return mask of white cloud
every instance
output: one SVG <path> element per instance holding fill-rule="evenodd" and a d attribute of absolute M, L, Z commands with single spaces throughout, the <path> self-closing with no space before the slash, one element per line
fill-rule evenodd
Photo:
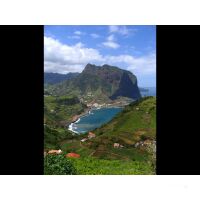
<path fill-rule="evenodd" d="M 74 31 L 74 35 L 70 36 L 67 37 L 70 39 L 80 39 L 82 35 L 85 35 L 85 33 L 80 31 Z"/>
<path fill-rule="evenodd" d="M 156 71 L 156 54 L 154 53 L 149 54 L 141 56 L 137 56 L 131 55 L 126 54 L 113 56 L 109 55 L 105 56 L 101 55 L 99 51 L 95 49 L 86 47 L 81 42 L 71 46 L 69 45 L 60 43 L 59 41 L 53 38 L 44 36 L 44 71 L 47 72 L 68 73 L 69 72 L 81 72 L 87 63 L 93 63 L 99 65 L 105 64 L 114 65 L 126 69 L 130 71 L 138 76 L 155 75 Z M 110 39 L 114 39 L 110 35 Z M 111 43 L 114 41 L 106 41 Z"/>
<path fill-rule="evenodd" d="M 120 25 L 122 26 L 112 25 L 110 26 L 109 27 L 109 32 L 112 33 L 116 33 L 127 36 L 128 35 L 129 35 L 131 31 L 134 31 L 129 29 L 125 26 Z"/>
<path fill-rule="evenodd" d="M 107 42 L 103 42 L 102 44 L 107 47 L 115 49 L 119 48 L 121 46 L 117 43 L 112 41 L 105 41 Z"/>
<path fill-rule="evenodd" d="M 94 38 L 98 38 L 101 37 L 97 34 L 93 33 L 89 35 L 92 35 L 90 36 Z"/>
<path fill-rule="evenodd" d="M 75 45 L 71 46 L 64 44 L 60 43 L 59 41 L 54 39 L 50 37 L 44 37 L 44 70 L 47 72 L 67 73 L 70 72 L 81 72 L 85 65 L 90 62 L 97 62 L 102 61 L 103 58 L 97 50 L 90 48 L 86 48 L 82 43 L 78 43 Z"/>
<path fill-rule="evenodd" d="M 155 53 L 151 53 L 151 54 L 146 55 L 138 57 L 137 57 L 130 55 L 124 54 L 126 55 L 112 56 L 107 56 L 106 58 L 107 62 L 113 64 L 113 65 L 117 65 L 118 63 L 119 67 L 121 63 L 127 70 L 128 70 L 134 73 L 139 74 L 152 74 L 156 72 L 156 55 Z"/>
<path fill-rule="evenodd" d="M 114 35 L 111 35 L 107 37 L 107 40 L 110 41 L 114 41 L 115 40 Z"/>
<path fill-rule="evenodd" d="M 77 35 L 84 35 L 84 33 L 80 31 L 75 31 L 74 34 Z"/>
<path fill-rule="evenodd" d="M 115 49 L 119 48 L 121 46 L 119 44 L 115 42 L 115 38 L 113 34 L 107 37 L 105 42 L 102 43 L 104 46 Z"/>

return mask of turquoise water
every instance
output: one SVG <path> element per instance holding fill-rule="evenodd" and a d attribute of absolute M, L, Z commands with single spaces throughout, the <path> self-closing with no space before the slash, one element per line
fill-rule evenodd
<path fill-rule="evenodd" d="M 76 122 L 71 124 L 69 127 L 70 130 L 77 133 L 84 133 L 92 130 L 108 122 L 118 113 L 123 109 L 118 107 L 114 107 L 112 108 L 104 108 L 92 110 L 91 109 L 90 114 L 87 115 L 82 117 Z"/>

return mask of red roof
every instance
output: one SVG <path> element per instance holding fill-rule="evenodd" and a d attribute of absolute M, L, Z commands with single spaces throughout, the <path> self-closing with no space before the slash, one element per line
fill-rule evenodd
<path fill-rule="evenodd" d="M 79 154 L 73 153 L 70 153 L 66 154 L 66 157 L 70 157 L 79 158 L 81 156 Z"/>

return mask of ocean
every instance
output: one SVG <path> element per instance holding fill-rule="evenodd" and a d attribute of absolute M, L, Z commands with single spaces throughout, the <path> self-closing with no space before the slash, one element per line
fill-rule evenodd
<path fill-rule="evenodd" d="M 78 134 L 84 133 L 92 130 L 99 127 L 104 124 L 110 121 L 116 114 L 120 112 L 123 108 L 117 107 L 112 107 L 110 108 L 106 108 L 94 109 L 90 111 L 90 113 L 78 119 L 75 123 L 71 123 L 69 126 L 69 130 L 70 130 Z"/>
<path fill-rule="evenodd" d="M 142 88 L 149 90 L 144 92 L 142 91 L 140 91 L 140 92 L 142 96 L 142 97 L 149 96 L 156 96 L 156 87 L 144 87 Z"/>

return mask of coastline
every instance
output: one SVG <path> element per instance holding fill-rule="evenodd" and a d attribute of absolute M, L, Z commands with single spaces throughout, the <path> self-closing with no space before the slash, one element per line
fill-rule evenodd
<path fill-rule="evenodd" d="M 71 122 L 68 126 L 68 130 L 74 133 L 79 135 L 80 134 L 82 133 L 80 132 L 78 132 L 73 129 L 73 125 L 77 123 L 81 120 L 81 116 L 82 117 L 93 114 L 92 111 L 95 110 L 103 109 L 108 108 L 108 109 L 111 108 L 122 108 L 126 105 L 109 105 L 107 106 L 97 107 L 93 107 L 87 108 L 84 112 L 79 115 L 76 115 L 72 117 L 72 121 Z"/>
<path fill-rule="evenodd" d="M 84 112 L 79 115 L 76 115 L 72 117 L 72 121 L 71 122 L 68 126 L 68 130 L 76 134 L 80 134 L 80 133 L 74 130 L 73 129 L 73 125 L 77 123 L 81 120 L 81 117 L 86 116 L 88 114 L 90 114 L 91 109 L 89 109 L 87 108 Z"/>
<path fill-rule="evenodd" d="M 68 130 L 76 134 L 79 134 L 79 132 L 73 130 L 73 127 L 74 123 L 72 123 L 68 126 Z"/>

